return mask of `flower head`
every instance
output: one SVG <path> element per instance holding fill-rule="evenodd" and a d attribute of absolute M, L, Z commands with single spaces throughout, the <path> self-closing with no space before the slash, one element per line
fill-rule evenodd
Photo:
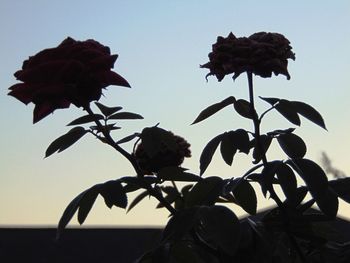
<path fill-rule="evenodd" d="M 177 135 L 174 135 L 172 132 L 163 130 L 167 138 L 167 141 L 161 141 L 160 147 L 158 149 L 154 154 L 150 155 L 145 148 L 144 143 L 141 141 L 137 146 L 134 155 L 140 168 L 144 174 L 150 174 L 158 172 L 162 168 L 170 166 L 180 166 L 183 162 L 185 157 L 191 157 L 190 144 L 183 138 Z M 175 147 L 171 147 L 165 142 L 169 142 L 169 139 L 175 143 Z"/>
<path fill-rule="evenodd" d="M 231 32 L 226 38 L 219 36 L 216 43 L 212 47 L 212 51 L 209 55 L 209 62 L 200 66 L 203 68 L 207 68 L 211 71 L 206 76 L 215 75 L 220 82 L 225 76 L 233 73 L 233 79 L 236 79 L 242 72 L 250 72 L 265 78 L 271 77 L 273 72 L 276 75 L 281 74 L 285 75 L 290 80 L 290 76 L 287 69 L 289 59 L 295 60 L 295 55 L 291 50 L 290 42 L 283 35 L 276 33 L 259 32 L 254 34 L 249 37 L 243 37 L 237 38 Z"/>
<path fill-rule="evenodd" d="M 69 37 L 56 47 L 43 50 L 35 55 L 24 61 L 21 69 L 13 75 L 22 82 L 11 86 L 9 94 L 26 104 L 31 102 L 35 104 L 33 120 L 34 123 L 42 119 L 55 110 L 61 108 L 68 108 L 71 103 L 78 107 L 82 107 L 86 106 L 92 101 L 99 100 L 103 89 L 110 85 L 130 87 L 129 83 L 125 79 L 115 72 L 111 71 L 118 56 L 116 55 L 111 55 L 109 47 L 104 46 L 95 40 L 77 41 Z"/>

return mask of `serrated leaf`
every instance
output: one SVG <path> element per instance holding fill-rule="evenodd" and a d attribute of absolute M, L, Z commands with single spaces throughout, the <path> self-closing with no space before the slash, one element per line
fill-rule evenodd
<path fill-rule="evenodd" d="M 129 135 L 117 141 L 116 144 L 122 144 L 130 141 L 134 139 L 135 138 L 140 136 L 140 133 L 136 133 Z"/>
<path fill-rule="evenodd" d="M 292 133 L 288 133 L 290 134 L 282 134 L 277 137 L 277 140 L 279 144 L 282 149 L 289 157 L 293 159 L 298 158 L 302 158 L 305 156 L 307 149 L 306 145 L 302 138 Z"/>
<path fill-rule="evenodd" d="M 222 136 L 220 147 L 221 156 L 226 163 L 227 164 L 231 166 L 233 161 L 234 156 L 237 151 L 237 147 L 234 144 L 229 133 L 223 133 Z"/>
<path fill-rule="evenodd" d="M 97 102 L 95 102 L 95 104 L 99 109 L 103 115 L 107 117 L 114 113 L 116 113 L 116 112 L 121 110 L 123 108 L 121 107 L 110 107 L 106 106 L 101 103 Z"/>
<path fill-rule="evenodd" d="M 184 168 L 173 166 L 169 166 L 171 167 L 165 167 L 161 169 L 160 170 L 157 174 L 157 177 L 163 180 L 168 181 L 174 181 L 191 182 L 195 182 L 201 180 L 202 178 L 194 174 L 186 172 Z"/>
<path fill-rule="evenodd" d="M 216 201 L 222 192 L 224 183 L 223 179 L 219 177 L 211 176 L 213 177 L 208 177 L 202 180 L 195 184 L 187 195 L 186 198 L 185 202 L 187 207 L 191 207 L 199 205 L 213 205 Z"/>
<path fill-rule="evenodd" d="M 68 126 L 84 124 L 91 122 L 94 122 L 96 120 L 101 120 L 105 118 L 103 116 L 99 114 L 95 114 L 91 115 L 87 114 L 89 115 L 85 115 L 74 120 L 68 124 L 66 125 Z"/>
<path fill-rule="evenodd" d="M 234 109 L 235 109 L 237 113 L 243 117 L 250 119 L 253 119 L 256 114 L 255 110 L 252 108 L 250 102 L 247 101 L 243 99 L 238 99 L 240 100 L 235 101 L 234 105 Z"/>
<path fill-rule="evenodd" d="M 320 113 L 315 109 L 311 106 L 303 102 L 297 101 L 291 101 L 298 114 L 299 114 L 326 130 L 327 130 L 325 123 Z"/>
<path fill-rule="evenodd" d="M 272 106 L 273 106 L 278 102 L 281 100 L 279 98 L 275 98 L 271 97 L 270 98 L 266 97 L 263 97 L 259 96 L 259 98 L 267 102 Z"/>
<path fill-rule="evenodd" d="M 224 135 L 222 134 L 221 134 L 211 139 L 213 140 L 210 140 L 203 150 L 200 157 L 200 175 L 201 177 L 209 165 L 215 152 L 221 141 Z"/>
<path fill-rule="evenodd" d="M 200 217 L 200 229 L 198 232 L 201 238 L 207 242 L 214 244 L 227 254 L 232 256 L 235 255 L 237 249 L 240 241 L 240 223 L 237 217 L 231 210 L 226 207 L 215 205 L 217 206 L 205 207 L 201 207 L 199 211 Z"/>
<path fill-rule="evenodd" d="M 120 181 L 118 180 L 111 180 L 101 185 L 99 190 L 101 195 L 103 196 L 105 203 L 109 209 L 110 209 L 113 205 L 122 208 L 126 208 L 127 206 L 127 197 L 124 189 Z"/>
<path fill-rule="evenodd" d="M 340 178 L 338 179 L 329 181 L 329 185 L 331 189 L 335 192 L 337 196 L 345 201 L 345 202 L 350 203 L 350 178 Z"/>
<path fill-rule="evenodd" d="M 71 146 L 87 133 L 87 131 L 82 127 L 74 127 L 69 131 L 52 142 L 47 149 L 45 153 L 45 158 L 51 155 L 56 152 L 61 152 Z"/>
<path fill-rule="evenodd" d="M 134 119 L 142 119 L 144 118 L 140 115 L 135 113 L 129 112 L 119 112 L 114 114 L 113 114 L 108 117 L 108 119 L 128 120 L 129 118 L 129 120 Z"/>
<path fill-rule="evenodd" d="M 298 126 L 300 126 L 300 119 L 297 112 L 296 108 L 295 108 L 293 103 L 287 100 L 282 99 L 274 106 L 277 111 L 289 121 L 294 124 Z"/>
<path fill-rule="evenodd" d="M 307 159 L 296 159 L 290 162 L 298 173 L 302 178 L 305 182 L 311 194 L 312 195 L 321 211 L 326 215 L 332 218 L 336 216 L 338 209 L 338 198 L 333 192 L 328 189 L 328 182 L 327 177 L 325 173 L 319 165 L 312 161 Z"/>
<path fill-rule="evenodd" d="M 240 179 L 234 179 L 233 184 L 232 192 L 237 202 L 245 211 L 251 215 L 255 215 L 256 214 L 257 206 L 257 199 L 256 194 L 254 189 L 249 182 L 243 179 L 239 178 Z"/>
<path fill-rule="evenodd" d="M 78 220 L 79 224 L 83 224 L 93 205 L 99 193 L 96 186 L 91 188 L 82 196 L 82 197 L 79 203 L 78 216 Z"/>
<path fill-rule="evenodd" d="M 136 196 L 134 200 L 130 203 L 128 208 L 127 209 L 127 213 L 133 208 L 147 196 L 149 196 L 149 194 L 147 190 L 146 190 L 142 192 L 137 196 Z"/>
<path fill-rule="evenodd" d="M 283 191 L 286 197 L 291 203 L 295 203 L 296 198 L 297 184 L 296 177 L 293 171 L 287 164 L 283 163 L 281 163 L 278 167 L 276 171 L 276 175 Z"/>
<path fill-rule="evenodd" d="M 236 101 L 234 97 L 232 96 L 229 97 L 218 103 L 216 103 L 208 107 L 202 111 L 194 121 L 192 124 L 194 124 L 202 121 L 206 119 L 214 114 L 227 106 L 232 104 Z"/>

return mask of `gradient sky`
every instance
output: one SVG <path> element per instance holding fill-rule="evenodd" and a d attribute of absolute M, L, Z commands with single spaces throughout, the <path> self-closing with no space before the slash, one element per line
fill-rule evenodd
<path fill-rule="evenodd" d="M 234 82 L 228 77 L 219 84 L 214 77 L 205 82 L 206 71 L 198 66 L 208 61 L 207 55 L 219 34 L 225 36 L 231 31 L 237 36 L 247 36 L 260 31 L 280 32 L 290 40 L 297 58 L 288 68 L 292 78 L 288 82 L 283 75 L 267 79 L 255 78 L 256 95 L 271 96 L 308 102 L 322 113 L 329 131 L 325 131 L 304 119 L 296 133 L 304 138 L 308 146 L 307 158 L 319 161 L 321 152 L 326 151 L 333 161 L 334 165 L 349 174 L 349 126 L 350 4 L 349 0 L 329 1 L 215 1 L 202 0 L 184 1 L 100 1 L 64 0 L 56 1 L 38 0 L 34 1 L 2 0 L 0 4 L 0 32 L 1 38 L 0 59 L 0 118 L 2 125 L 0 143 L 0 225 L 53 225 L 57 223 L 66 205 L 78 194 L 92 185 L 133 173 L 131 166 L 117 153 L 88 136 L 66 151 L 44 159 L 44 153 L 50 142 L 67 131 L 66 123 L 84 114 L 80 109 L 58 110 L 53 114 L 36 124 L 32 125 L 32 113 L 33 105 L 27 106 L 7 95 L 7 88 L 16 83 L 13 73 L 21 67 L 23 60 L 45 48 L 54 47 L 68 36 L 81 40 L 92 38 L 110 47 L 113 53 L 120 54 L 114 69 L 130 82 L 132 89 L 110 86 L 100 101 L 111 106 L 123 106 L 125 110 L 142 114 L 145 119 L 141 121 L 125 121 L 121 124 L 123 129 L 115 133 L 116 139 L 160 122 L 161 126 L 185 137 L 192 145 L 193 158 L 183 165 L 198 173 L 198 161 L 200 153 L 207 141 L 223 131 L 241 128 L 251 129 L 252 125 L 226 109 L 205 122 L 193 126 L 189 125 L 202 109 L 231 95 L 240 98 L 247 98 L 247 81 L 243 75 Z M 124 210 L 116 208 L 109 210 L 100 197 L 87 219 L 86 225 L 159 225 L 166 222 L 167 215 L 166 211 L 154 210 L 156 202 L 147 200 L 126 215 Z M 227 167 L 217 154 L 205 175 L 239 176 L 250 167 L 250 159 L 245 156 L 236 156 L 233 167 Z M 268 116 L 263 126 L 264 131 L 294 126 L 273 113 Z M 350 217 L 350 207 L 341 203 L 340 215 Z M 278 157 L 282 154 L 277 147 L 271 153 L 270 158 Z M 266 201 L 259 199 L 259 208 L 266 207 Z M 257 107 L 262 111 L 266 104 L 259 101 Z M 243 212 L 237 207 L 232 207 L 239 216 Z"/>

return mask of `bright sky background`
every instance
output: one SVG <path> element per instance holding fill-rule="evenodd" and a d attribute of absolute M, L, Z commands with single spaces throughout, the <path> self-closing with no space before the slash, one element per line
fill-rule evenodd
<path fill-rule="evenodd" d="M 256 94 L 304 101 L 312 105 L 322 113 L 329 131 L 325 131 L 304 119 L 296 133 L 304 138 L 308 145 L 307 158 L 319 161 L 321 152 L 326 151 L 333 161 L 334 165 L 349 174 L 349 132 L 350 4 L 349 0 L 329 1 L 210 1 L 206 0 L 180 1 L 108 1 L 64 0 L 56 1 L 38 0 L 34 1 L 2 0 L 0 4 L 0 32 L 1 38 L 0 59 L 0 118 L 2 129 L 0 141 L 0 225 L 53 225 L 57 223 L 66 205 L 79 193 L 95 184 L 134 173 L 131 166 L 117 153 L 88 136 L 66 151 L 44 159 L 44 153 L 49 143 L 68 130 L 67 123 L 83 114 L 80 109 L 59 110 L 33 126 L 32 121 L 33 105 L 27 106 L 7 95 L 7 88 L 16 83 L 13 73 L 21 67 L 23 60 L 45 48 L 54 47 L 68 36 L 81 40 L 92 38 L 110 47 L 113 53 L 120 54 L 114 69 L 130 82 L 132 89 L 110 86 L 101 102 L 111 106 L 123 106 L 125 110 L 142 114 L 145 119 L 141 121 L 124 121 L 122 130 L 114 133 L 116 139 L 160 122 L 161 126 L 185 137 L 192 145 L 193 159 L 183 164 L 194 172 L 198 172 L 200 153 L 206 143 L 216 135 L 229 129 L 252 128 L 251 123 L 238 117 L 228 108 L 205 122 L 193 126 L 189 125 L 202 109 L 231 95 L 240 98 L 247 98 L 247 80 L 243 75 L 234 82 L 228 77 L 219 84 L 213 76 L 206 83 L 205 76 L 208 71 L 198 67 L 208 60 L 207 56 L 218 35 L 226 36 L 231 30 L 236 36 L 247 36 L 260 31 L 280 32 L 290 40 L 297 58 L 288 68 L 292 78 L 289 82 L 282 76 L 266 79 L 255 78 Z M 126 215 L 124 210 L 116 208 L 109 210 L 100 197 L 87 219 L 86 225 L 160 225 L 167 221 L 167 212 L 154 209 L 156 202 L 147 200 Z M 235 157 L 234 167 L 227 167 L 218 154 L 205 175 L 219 175 L 225 177 L 239 176 L 250 167 L 250 158 L 242 155 Z M 294 126 L 275 114 L 270 114 L 263 126 L 264 131 Z M 340 215 L 350 217 L 349 207 L 342 202 Z M 269 158 L 280 157 L 282 153 L 276 147 Z M 262 111 L 267 104 L 258 100 L 258 109 Z M 237 207 L 231 207 L 241 216 L 243 211 Z M 259 208 L 266 206 L 266 202 L 260 199 Z"/>

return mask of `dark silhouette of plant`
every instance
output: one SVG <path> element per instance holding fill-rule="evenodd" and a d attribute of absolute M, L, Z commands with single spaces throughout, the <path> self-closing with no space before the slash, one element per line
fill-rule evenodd
<path fill-rule="evenodd" d="M 341 178 L 345 178 L 346 176 L 344 172 L 333 166 L 332 162 L 328 155 L 324 152 L 322 152 L 321 157 L 321 163 L 326 173 L 331 175 L 332 176 L 336 179 Z"/>
<path fill-rule="evenodd" d="M 305 158 L 307 147 L 302 138 L 295 133 L 296 127 L 301 125 L 301 116 L 326 130 L 323 118 L 318 111 L 304 102 L 272 97 L 258 97 L 267 104 L 265 112 L 258 113 L 255 106 L 256 100 L 253 84 L 253 75 L 265 78 L 281 74 L 290 79 L 288 68 L 288 59 L 295 59 L 290 43 L 282 34 L 259 32 L 247 37 L 237 38 L 231 33 L 226 37 L 218 37 L 209 56 L 209 62 L 201 66 L 210 70 L 207 76 L 215 75 L 220 82 L 226 75 L 233 74 L 233 80 L 245 72 L 248 80 L 248 100 L 231 96 L 202 110 L 192 124 L 203 121 L 228 106 L 244 119 L 252 123 L 253 130 L 238 128 L 220 133 L 206 144 L 200 157 L 200 172 L 197 176 L 181 166 L 184 159 L 191 156 L 189 143 L 183 138 L 156 125 L 122 138 L 114 139 L 113 131 L 120 129 L 120 120 L 131 119 L 142 119 L 142 115 L 123 111 L 121 106 L 109 107 L 98 102 L 102 89 L 109 85 L 129 86 L 127 81 L 111 70 L 117 56 L 111 55 L 108 48 L 93 40 L 79 42 L 69 38 L 62 42 L 58 47 L 42 51 L 23 63 L 23 69 L 14 75 L 24 83 L 13 85 L 9 94 L 27 104 L 32 101 L 36 106 L 34 113 L 34 123 L 40 120 L 58 108 L 67 108 L 71 103 L 82 108 L 87 113 L 69 123 L 72 129 L 52 142 L 46 150 L 45 157 L 67 149 L 88 133 L 92 135 L 124 156 L 134 168 L 135 176 L 127 176 L 95 185 L 75 197 L 65 210 L 58 224 L 57 237 L 61 235 L 63 230 L 76 213 L 80 225 L 84 222 L 98 195 L 102 196 L 108 208 L 115 206 L 130 210 L 147 196 L 152 196 L 159 201 L 158 209 L 163 207 L 169 211 L 170 218 L 164 230 L 162 240 L 153 251 L 148 252 L 137 261 L 141 263 L 155 262 L 347 262 L 346 247 L 333 234 L 328 223 L 336 218 L 338 207 L 338 197 L 350 202 L 348 178 L 328 181 L 325 173 L 319 165 L 310 159 Z M 223 159 L 230 166 L 234 164 L 234 155 L 241 153 L 252 156 L 252 167 L 239 177 L 226 179 L 216 176 L 203 176 L 218 148 Z M 274 200 L 277 206 L 261 216 L 240 220 L 226 204 L 235 204 L 254 216 L 257 210 L 257 197 L 252 184 L 259 184 L 263 195 Z M 261 123 L 266 115 L 275 110 L 293 126 L 265 131 L 261 131 Z M 277 143 L 285 154 L 281 159 L 272 160 L 267 157 L 271 143 Z M 140 194 L 128 204 L 127 193 L 141 190 Z M 129 153 L 123 148 L 123 144 L 134 142 L 133 151 Z M 316 203 L 321 212 L 310 213 L 310 207 Z M 305 182 L 304 186 L 297 183 L 297 175 Z M 97 112 L 90 106 L 94 100 Z M 279 193 L 275 190 L 277 186 L 283 190 Z"/>

